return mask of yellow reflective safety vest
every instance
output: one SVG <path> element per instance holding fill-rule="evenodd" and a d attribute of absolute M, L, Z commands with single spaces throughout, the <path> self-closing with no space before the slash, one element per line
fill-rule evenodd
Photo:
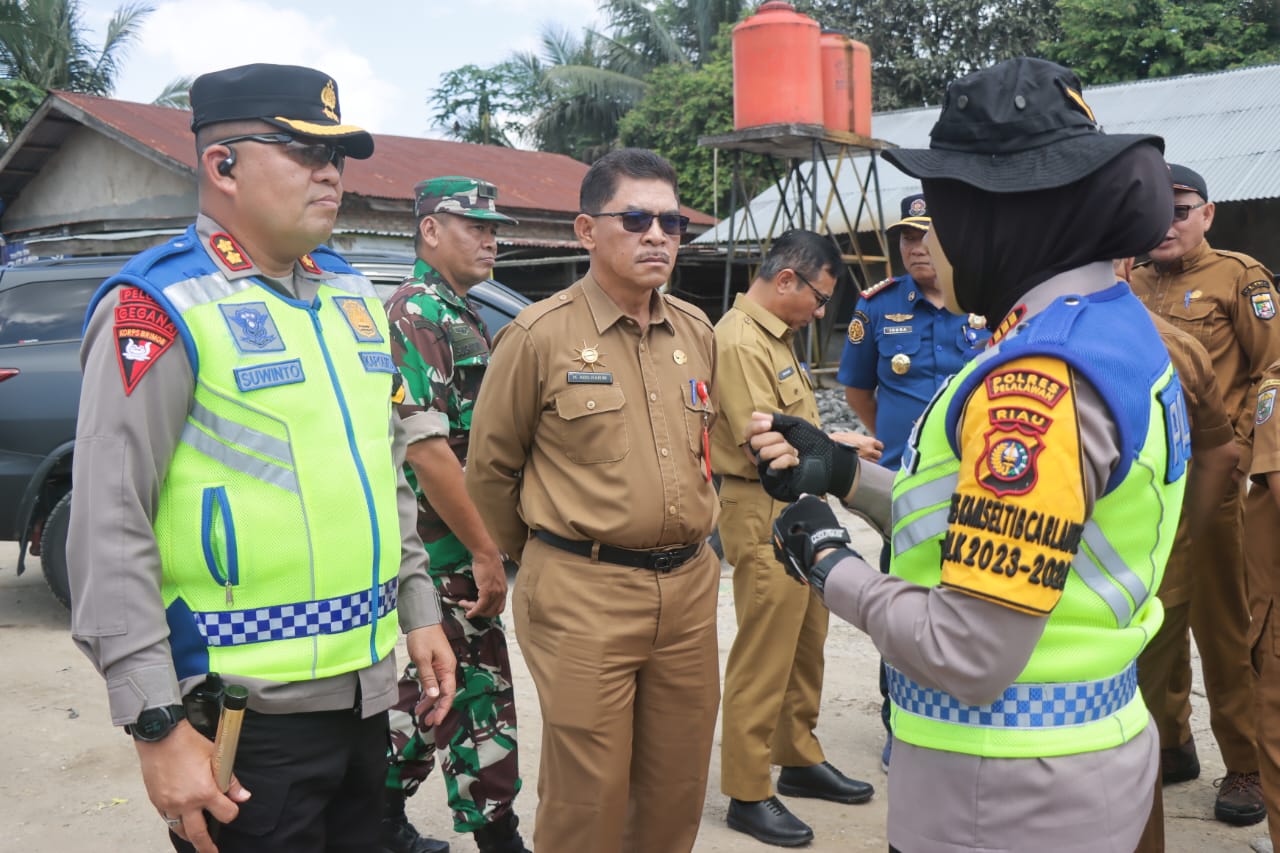
<path fill-rule="evenodd" d="M 98 294 L 117 286 L 138 286 L 157 300 L 177 326 L 195 375 L 195 389 L 186 423 L 162 485 L 154 525 L 163 570 L 162 589 L 178 678 L 214 671 L 283 682 L 322 678 L 364 668 L 391 653 L 398 633 L 395 607 L 401 544 L 390 423 L 394 368 L 385 313 L 370 283 L 335 254 L 322 248 L 309 256 L 328 276 L 311 302 L 288 299 L 251 277 L 232 280 L 220 273 L 190 228 L 186 234 L 134 258 Z"/>
<path fill-rule="evenodd" d="M 997 701 L 974 707 L 890 668 L 889 681 L 894 736 L 906 742 L 933 749 L 1000 758 L 1045 757 L 1107 749 L 1126 743 L 1145 729 L 1149 716 L 1137 686 L 1136 657 L 1161 624 L 1163 610 L 1156 595 L 1178 524 L 1190 451 L 1189 434 L 1181 387 L 1161 341 L 1141 304 L 1123 283 L 1089 296 L 1063 297 L 1026 322 L 1021 332 L 984 352 L 942 387 L 917 426 L 893 489 L 892 574 L 929 588 L 940 583 L 943 537 L 956 513 L 982 513 L 984 509 L 953 501 L 960 461 L 955 437 L 966 399 L 989 372 L 1013 359 L 1043 354 L 1064 360 L 1102 396 L 1117 427 L 1123 455 L 1086 523 L 1062 593 L 1024 670 Z"/>

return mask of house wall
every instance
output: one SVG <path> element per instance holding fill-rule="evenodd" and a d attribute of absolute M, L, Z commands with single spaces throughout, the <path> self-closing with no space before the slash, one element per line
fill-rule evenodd
<path fill-rule="evenodd" d="M 148 223 L 153 227 L 175 221 L 190 220 L 196 209 L 195 183 L 191 178 L 165 168 L 93 130 L 83 127 L 75 130 L 0 217 L 0 227 L 7 236 L 21 237 L 26 233 L 85 223 L 111 222 L 126 227 L 136 227 L 138 223 Z"/>

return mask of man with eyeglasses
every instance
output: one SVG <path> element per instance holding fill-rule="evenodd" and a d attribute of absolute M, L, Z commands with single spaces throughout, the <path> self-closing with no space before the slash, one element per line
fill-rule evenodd
<path fill-rule="evenodd" d="M 821 700 L 828 612 L 821 600 L 777 571 L 771 536 L 773 522 L 786 504 L 772 499 L 760 486 L 756 465 L 744 448 L 753 411 L 780 412 L 822 426 L 811 382 L 793 347 L 793 334 L 823 316 L 844 269 L 842 257 L 830 237 L 795 228 L 774 239 L 756 277 L 715 327 L 720 413 L 712 435 L 712 468 L 721 476 L 719 528 L 727 562 L 733 566 L 734 604 L 738 626 L 725 671 L 721 759 L 721 791 L 730 798 L 727 825 L 768 845 L 795 846 L 813 840 L 813 830 L 775 797 L 770 764 L 781 765 L 776 791 L 785 796 L 818 798 L 846 804 L 865 803 L 874 793 L 873 785 L 847 777 L 827 761 L 815 733 Z M 868 437 L 843 434 L 836 437 L 870 445 Z"/>
<path fill-rule="evenodd" d="M 575 233 L 590 255 L 589 270 L 577 283 L 527 308 L 499 333 L 473 415 L 466 485 L 499 548 L 521 564 L 511 603 L 517 637 L 537 690 L 544 720 L 534 850 L 603 853 L 687 853 L 694 844 L 702 812 L 719 692 L 716 610 L 721 564 L 706 542 L 718 514 L 707 446 L 717 413 L 712 326 L 700 309 L 659 290 L 671 277 L 686 219 L 680 212 L 676 175 L 669 163 L 648 150 L 621 148 L 593 163 L 582 183 Z"/>
<path fill-rule="evenodd" d="M 429 572 L 444 605 L 444 626 L 458 660 L 457 700 L 442 724 L 427 728 L 418 727 L 413 710 L 421 700 L 417 670 L 411 662 L 400 682 L 400 699 L 392 709 L 386 812 L 383 820 L 382 853 L 448 853 L 449 844 L 420 836 L 405 814 L 405 802 L 433 770 L 437 748 L 455 832 L 472 834 L 480 853 L 526 853 L 513 804 L 520 787 L 513 678 L 502 617 L 508 586 L 502 554 L 486 530 L 478 507 L 468 498 L 463 483 L 474 405 L 490 359 L 490 336 L 476 305 L 466 297 L 471 288 L 490 277 L 498 255 L 497 229 L 517 222 L 497 209 L 497 188 L 491 183 L 460 175 L 426 179 L 415 186 L 415 266 L 412 274 L 387 301 L 393 357 L 405 382 L 406 398 L 398 407 L 408 436 L 406 475 L 418 495 L 418 529 L 430 557 Z"/>
<path fill-rule="evenodd" d="M 891 239 L 896 235 L 905 274 L 884 280 L 861 292 L 853 313 L 836 378 L 845 388 L 846 401 L 865 427 L 884 444 L 880 465 L 897 471 L 912 428 L 939 387 L 985 347 L 990 336 L 985 319 L 975 314 L 953 314 L 946 309 L 934 266 L 924 238 L 932 223 L 923 194 L 912 194 L 901 199 L 901 219 L 885 230 Z M 881 757 L 881 768 L 888 773 L 892 747 L 887 679 L 882 663 L 880 672 L 881 716 L 886 735 Z M 882 574 L 890 572 L 890 549 L 884 546 L 878 562 Z"/>
<path fill-rule="evenodd" d="M 1247 460 L 1255 409 L 1251 394 L 1265 369 L 1280 356 L 1280 320 L 1275 320 L 1277 297 L 1271 272 L 1250 256 L 1212 248 L 1205 238 L 1213 222 L 1215 209 L 1202 176 L 1184 165 L 1169 164 L 1174 196 L 1174 219 L 1163 241 L 1150 251 L 1150 260 L 1133 268 L 1131 285 L 1149 309 L 1195 337 L 1208 351 L 1242 457 Z M 1250 660 L 1250 614 L 1245 585 L 1243 491 L 1233 482 L 1211 522 L 1189 548 L 1170 557 L 1191 567 L 1190 626 L 1200 653 L 1212 728 L 1227 770 L 1215 800 L 1215 817 L 1222 822 L 1248 826 L 1267 817 L 1259 782 L 1253 695 L 1256 679 Z M 1189 647 L 1171 671 L 1165 701 L 1150 704 L 1160 732 L 1163 781 L 1167 784 L 1198 778 L 1200 767 L 1189 723 L 1191 677 Z"/>
<path fill-rule="evenodd" d="M 455 666 L 415 525 L 416 503 L 402 471 L 406 443 L 394 407 L 404 393 L 391 353 L 387 318 L 370 282 L 322 244 L 332 233 L 341 200 L 343 159 L 371 156 L 373 136 L 342 121 L 333 78 L 310 68 L 257 64 L 201 75 L 191 89 L 199 215 L 185 233 L 138 255 L 101 286 L 90 307 L 81 355 L 84 374 L 77 432 L 70 553 L 74 638 L 106 678 L 113 722 L 133 735 L 149 797 L 180 851 L 364 851 L 377 839 L 384 787 L 389 708 L 396 696 L 395 640 L 402 628 L 428 698 L 417 709 L 429 723 L 444 719 L 453 699 Z M 229 790 L 220 791 L 211 768 L 218 696 L 233 685 L 247 689 L 248 704 Z"/>

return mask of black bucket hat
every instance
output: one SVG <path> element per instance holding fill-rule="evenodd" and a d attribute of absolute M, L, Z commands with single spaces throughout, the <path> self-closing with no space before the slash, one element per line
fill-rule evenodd
<path fill-rule="evenodd" d="M 227 121 L 256 119 L 293 133 L 340 143 L 348 157 L 365 160 L 374 152 L 373 136 L 361 127 L 342 123 L 336 82 L 324 72 L 305 67 L 258 63 L 207 73 L 197 78 L 191 86 L 192 130 L 197 131 L 205 125 Z"/>
<path fill-rule="evenodd" d="M 1016 193 L 1051 189 L 1071 184 L 1091 174 L 1129 148 L 1146 142 L 1164 151 L 1163 138 L 1154 135 L 1104 134 L 1082 95 L 1080 81 L 1073 72 L 1057 64 L 1034 58 L 1015 58 L 965 76 L 949 85 L 939 118 L 931 131 L 929 149 L 890 149 L 883 152 L 884 158 L 912 177 L 928 179 L 953 179 L 992 193 Z"/>

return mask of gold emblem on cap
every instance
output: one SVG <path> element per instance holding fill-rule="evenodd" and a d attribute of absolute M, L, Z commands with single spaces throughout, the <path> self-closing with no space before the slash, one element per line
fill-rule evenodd
<path fill-rule="evenodd" d="M 891 367 L 894 373 L 898 375 L 906 374 L 909 370 L 911 365 L 911 360 L 909 356 L 905 354 L 900 353 L 893 356 L 891 360 Z"/>
<path fill-rule="evenodd" d="M 584 340 L 582 346 L 575 349 L 576 358 L 581 361 L 584 368 L 594 371 L 596 364 L 604 368 L 604 364 L 600 359 L 602 355 L 596 346 L 588 346 Z"/>
<path fill-rule="evenodd" d="M 971 312 L 968 316 L 967 321 L 969 326 L 974 329 L 982 329 L 986 327 L 987 322 L 985 317 Z"/>
<path fill-rule="evenodd" d="M 677 349 L 673 353 L 673 361 L 678 365 L 684 365 L 687 361 L 687 355 L 683 350 Z"/>
<path fill-rule="evenodd" d="M 320 94 L 320 99 L 324 108 L 323 111 L 326 116 L 335 122 L 339 122 L 339 117 L 336 111 L 338 104 L 335 85 L 332 79 L 329 79 Z"/>

